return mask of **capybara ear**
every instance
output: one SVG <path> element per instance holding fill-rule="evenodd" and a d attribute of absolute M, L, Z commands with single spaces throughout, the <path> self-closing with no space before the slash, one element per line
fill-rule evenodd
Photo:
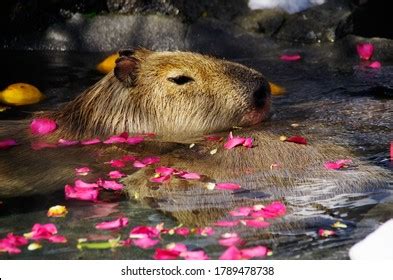
<path fill-rule="evenodd" d="M 128 86 L 132 86 L 136 80 L 138 64 L 141 62 L 139 60 L 132 56 L 120 56 L 115 62 L 116 65 L 114 69 L 114 74 L 118 80 L 122 82 L 124 85 Z"/>
<path fill-rule="evenodd" d="M 139 48 L 133 48 L 120 50 L 119 52 L 119 56 L 121 57 L 123 56 L 130 57 L 132 56 L 138 59 L 142 60 L 154 52 L 155 51 L 153 51 L 143 48 L 137 47 Z"/>

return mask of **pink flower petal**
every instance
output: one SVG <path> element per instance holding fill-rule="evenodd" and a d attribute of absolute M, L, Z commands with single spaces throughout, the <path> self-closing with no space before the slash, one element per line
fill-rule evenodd
<path fill-rule="evenodd" d="M 162 175 L 160 176 L 172 175 L 176 170 L 173 168 L 162 166 L 155 169 L 155 171 L 156 173 Z"/>
<path fill-rule="evenodd" d="M 147 166 L 147 165 L 138 160 L 136 160 L 133 164 L 134 167 L 139 168 L 143 168 Z"/>
<path fill-rule="evenodd" d="M 290 142 L 298 144 L 307 145 L 307 141 L 304 137 L 298 136 L 292 136 L 290 137 L 285 140 L 286 142 Z"/>
<path fill-rule="evenodd" d="M 51 119 L 45 118 L 36 118 L 31 122 L 30 127 L 31 133 L 37 135 L 45 135 L 51 133 L 57 129 L 57 125 L 55 121 Z"/>
<path fill-rule="evenodd" d="M 18 145 L 16 141 L 17 140 L 11 139 L 2 139 L 4 140 L 0 140 L 0 150 L 3 150 L 8 149 L 14 146 Z"/>
<path fill-rule="evenodd" d="M 163 183 L 168 182 L 171 178 L 171 176 L 170 175 L 167 175 L 163 176 L 155 177 L 148 179 L 152 182 L 157 183 Z"/>
<path fill-rule="evenodd" d="M 131 145 L 135 145 L 140 143 L 144 141 L 144 138 L 142 137 L 129 137 L 126 139 L 126 143 Z"/>
<path fill-rule="evenodd" d="M 232 247 L 227 248 L 219 258 L 221 260 L 238 260 L 242 259 L 242 255 L 240 250 L 236 247 L 234 246 L 230 246 Z"/>
<path fill-rule="evenodd" d="M 118 179 L 123 177 L 126 176 L 125 174 L 121 172 L 116 170 L 117 171 L 110 171 L 108 174 L 108 176 L 112 179 Z"/>
<path fill-rule="evenodd" d="M 339 160 L 332 162 L 326 162 L 324 163 L 324 167 L 327 169 L 334 170 L 338 170 L 343 168 L 347 166 L 347 165 L 352 163 L 352 160 L 346 159 L 344 160 Z"/>
<path fill-rule="evenodd" d="M 228 233 L 221 235 L 221 239 L 218 240 L 218 243 L 222 246 L 228 247 L 241 245 L 244 244 L 244 241 L 239 237 L 237 233 Z"/>
<path fill-rule="evenodd" d="M 180 256 L 180 252 L 178 251 L 171 250 L 165 249 L 157 248 L 153 256 L 154 259 L 157 260 L 174 260 L 178 258 Z"/>
<path fill-rule="evenodd" d="M 251 214 L 251 216 L 255 218 L 259 217 L 268 218 L 274 218 L 282 216 L 286 214 L 286 209 L 285 205 L 280 202 L 276 201 L 266 206 L 260 210 L 256 211 Z"/>
<path fill-rule="evenodd" d="M 65 195 L 66 199 L 73 199 L 89 201 L 97 201 L 99 190 L 95 188 L 93 189 L 87 189 L 89 188 L 83 189 L 79 188 L 75 188 L 69 185 L 66 185 L 65 188 Z"/>
<path fill-rule="evenodd" d="M 132 238 L 147 238 L 145 237 L 151 238 L 155 238 L 159 236 L 160 232 L 156 227 L 148 226 L 136 226 L 138 227 L 134 227 L 130 232 L 129 237 Z"/>
<path fill-rule="evenodd" d="M 188 251 L 182 252 L 180 253 L 180 257 L 184 258 L 186 260 L 208 260 L 209 258 L 206 253 L 202 250 L 198 250 L 196 251 Z"/>
<path fill-rule="evenodd" d="M 217 183 L 215 187 L 215 189 L 222 190 L 237 190 L 241 188 L 241 186 L 237 184 L 233 183 Z"/>
<path fill-rule="evenodd" d="M 233 216 L 247 216 L 251 213 L 252 209 L 251 207 L 240 207 L 238 208 L 237 208 L 229 212 L 230 215 Z"/>
<path fill-rule="evenodd" d="M 105 180 L 101 182 L 101 185 L 104 189 L 117 191 L 118 190 L 122 190 L 124 189 L 124 185 L 113 180 Z"/>
<path fill-rule="evenodd" d="M 70 140 L 60 139 L 58 141 L 58 146 L 61 147 L 65 147 L 77 145 L 79 144 L 79 141 L 74 140 Z"/>
<path fill-rule="evenodd" d="M 369 43 L 358 43 L 356 47 L 359 57 L 363 60 L 369 60 L 372 56 L 374 51 L 374 47 L 373 44 Z"/>
<path fill-rule="evenodd" d="M 227 149 L 231 149 L 237 146 L 241 145 L 245 142 L 245 138 L 241 137 L 235 137 L 228 139 L 226 143 L 224 144 L 224 148 Z"/>
<path fill-rule="evenodd" d="M 120 218 L 110 221 L 97 224 L 96 225 L 95 227 L 96 229 L 107 230 L 119 229 L 127 226 L 128 224 L 128 218 L 124 217 L 120 217 Z"/>
<path fill-rule="evenodd" d="M 7 252 L 10 254 L 16 254 L 21 253 L 21 249 L 17 248 L 21 246 L 27 245 L 28 242 L 26 238 L 22 236 L 17 236 L 12 234 L 14 233 L 9 233 L 5 238 L 1 239 L 0 240 L 0 252 Z"/>
<path fill-rule="evenodd" d="M 251 148 L 253 147 L 253 139 L 251 138 L 245 138 L 244 143 L 242 144 L 244 147 Z"/>
<path fill-rule="evenodd" d="M 380 62 L 378 61 L 374 61 L 367 65 L 368 68 L 377 69 L 381 68 L 382 66 Z"/>
<path fill-rule="evenodd" d="M 323 229 L 319 229 L 318 231 L 318 235 L 321 237 L 328 237 L 333 236 L 337 233 L 335 231 L 331 230 Z"/>
<path fill-rule="evenodd" d="M 156 239 L 152 239 L 147 237 L 145 238 L 134 239 L 133 244 L 138 247 L 144 249 L 148 249 L 152 247 L 153 247 L 159 243 L 159 240 Z"/>
<path fill-rule="evenodd" d="M 258 218 L 257 219 L 247 220 L 242 220 L 241 223 L 246 226 L 248 227 L 257 228 L 266 228 L 270 226 L 270 224 L 262 219 Z"/>
<path fill-rule="evenodd" d="M 213 228 L 211 227 L 205 227 L 203 228 L 198 228 L 195 230 L 195 234 L 201 235 L 204 236 L 209 236 L 214 235 L 215 232 Z"/>
<path fill-rule="evenodd" d="M 223 221 L 218 221 L 214 223 L 215 226 L 224 227 L 233 227 L 238 225 L 239 223 L 239 221 L 237 220 L 233 221 L 229 221 L 221 220 Z"/>
<path fill-rule="evenodd" d="M 298 54 L 292 54 L 294 55 L 288 54 L 284 54 L 280 56 L 280 59 L 283 61 L 297 61 L 301 59 L 301 56 Z"/>
<path fill-rule="evenodd" d="M 81 167 L 79 168 L 75 168 L 76 175 L 84 176 L 88 174 L 90 171 L 91 173 L 91 169 L 88 167 Z"/>
<path fill-rule="evenodd" d="M 50 236 L 50 237 L 46 239 L 49 241 L 53 243 L 66 243 L 67 241 L 66 237 L 59 235 L 52 235 L 54 236 Z"/>
<path fill-rule="evenodd" d="M 123 160 L 112 160 L 109 162 L 112 167 L 119 168 L 123 168 L 127 165 L 126 164 Z"/>
<path fill-rule="evenodd" d="M 202 177 L 197 173 L 187 172 L 184 171 L 180 173 L 179 176 L 184 179 L 191 180 L 198 180 Z"/>
<path fill-rule="evenodd" d="M 107 139 L 108 140 L 103 141 L 104 144 L 109 144 L 124 143 L 128 140 L 120 135 L 115 135 L 117 136 L 112 136 Z"/>
<path fill-rule="evenodd" d="M 187 250 L 187 249 L 186 245 L 185 245 L 181 243 L 171 243 L 167 245 L 166 248 L 167 249 L 180 252 L 186 252 Z"/>
<path fill-rule="evenodd" d="M 98 184 L 94 183 L 87 183 L 82 180 L 79 179 L 75 181 L 75 187 L 78 188 L 83 189 L 98 188 Z"/>
<path fill-rule="evenodd" d="M 27 245 L 28 241 L 25 237 L 21 236 L 15 235 L 12 233 L 8 233 L 5 239 L 10 243 L 16 246 L 20 246 Z"/>
<path fill-rule="evenodd" d="M 247 248 L 240 250 L 242 257 L 242 259 L 250 259 L 256 257 L 264 257 L 267 255 L 268 251 L 268 249 L 264 246 L 254 246 L 256 247 Z"/>
<path fill-rule="evenodd" d="M 133 165 L 137 168 L 142 168 L 147 166 L 150 165 L 157 163 L 161 160 L 160 159 L 159 157 L 147 157 L 141 160 L 136 160 Z"/>
<path fill-rule="evenodd" d="M 49 241 L 53 243 L 63 243 L 67 242 L 67 239 L 63 236 L 59 235 L 55 235 L 57 234 L 57 229 L 55 225 L 50 223 L 48 224 L 34 224 L 34 225 L 31 232 L 24 235 L 31 239 L 36 240 L 40 240 L 44 239 Z"/>
<path fill-rule="evenodd" d="M 188 228 L 184 227 L 180 227 L 180 228 L 175 229 L 175 233 L 182 236 L 186 236 L 190 234 L 190 230 Z"/>
<path fill-rule="evenodd" d="M 101 143 L 101 140 L 97 138 L 93 138 L 95 139 L 90 139 L 81 141 L 81 144 L 84 145 L 92 145 Z"/>

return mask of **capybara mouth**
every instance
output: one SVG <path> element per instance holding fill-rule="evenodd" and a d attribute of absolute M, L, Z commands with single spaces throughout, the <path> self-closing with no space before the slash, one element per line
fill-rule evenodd
<path fill-rule="evenodd" d="M 269 115 L 271 106 L 271 99 L 269 95 L 265 100 L 265 104 L 261 107 L 255 107 L 246 113 L 242 118 L 240 122 L 241 127 L 242 126 L 250 126 L 255 125 L 267 119 Z"/>

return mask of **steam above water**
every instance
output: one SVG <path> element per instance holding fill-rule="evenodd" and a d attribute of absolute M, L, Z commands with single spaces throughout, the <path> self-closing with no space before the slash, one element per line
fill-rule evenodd
<path fill-rule="evenodd" d="M 326 1 L 324 0 L 249 0 L 249 4 L 250 9 L 254 10 L 255 9 L 261 9 L 278 8 L 286 11 L 289 13 L 295 13 L 306 9 L 313 6 L 322 4 Z"/>

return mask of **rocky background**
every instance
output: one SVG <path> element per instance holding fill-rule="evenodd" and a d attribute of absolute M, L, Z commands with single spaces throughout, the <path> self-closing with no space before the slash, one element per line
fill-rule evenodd
<path fill-rule="evenodd" d="M 319 5 L 297 13 L 289 14 L 282 10 L 275 9 L 249 10 L 248 0 L 78 0 L 2 0 L 0 4 L 0 49 L 62 50 L 79 51 L 107 52 L 128 46 L 142 46 L 157 50 L 192 50 L 225 57 L 250 57 L 260 54 L 265 47 L 273 48 L 279 44 L 324 44 L 339 41 L 344 45 L 353 44 L 366 37 L 387 51 L 386 56 L 391 56 L 393 33 L 390 12 L 383 0 L 327 0 L 325 4 Z"/>

